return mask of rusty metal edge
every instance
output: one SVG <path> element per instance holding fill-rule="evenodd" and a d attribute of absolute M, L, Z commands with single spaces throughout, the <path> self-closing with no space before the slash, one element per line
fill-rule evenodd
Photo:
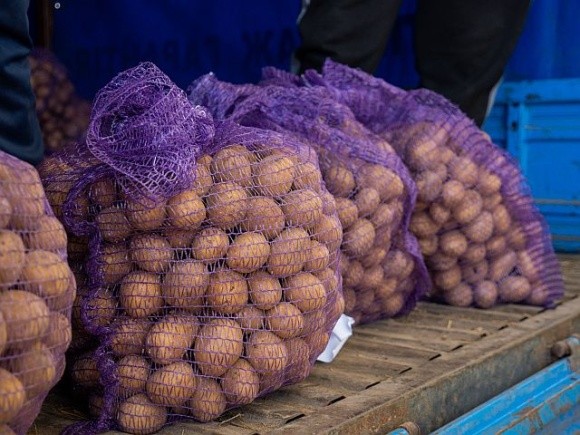
<path fill-rule="evenodd" d="M 496 333 L 491 337 L 471 344 L 389 381 L 385 381 L 359 394 L 351 396 L 311 415 L 302 418 L 273 431 L 275 433 L 306 433 L 329 434 L 368 433 L 385 433 L 408 421 L 413 421 L 419 425 L 423 433 L 428 433 L 442 426 L 552 363 L 554 359 L 550 352 L 551 346 L 557 341 L 563 339 L 580 330 L 580 298 L 576 298 L 550 310 L 525 320 L 520 323 L 536 327 L 532 330 L 508 328 Z"/>

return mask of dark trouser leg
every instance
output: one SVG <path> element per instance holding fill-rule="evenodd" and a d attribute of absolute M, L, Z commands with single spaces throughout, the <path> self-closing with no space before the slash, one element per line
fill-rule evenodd
<path fill-rule="evenodd" d="M 30 83 L 30 68 L 28 62 L 28 57 L 32 44 L 29 35 L 27 12 L 30 0 L 5 0 L 0 7 L 0 149 L 29 162 L 35 164 L 41 161 L 43 154 L 43 147 L 40 129 L 35 109 L 35 102 Z"/>
<path fill-rule="evenodd" d="M 296 57 L 300 65 L 300 73 L 307 69 L 320 69 L 326 58 L 330 58 L 338 62 L 363 69 L 371 74 L 375 71 L 383 55 L 389 35 L 393 26 L 401 0 L 312 0 L 299 24 L 299 29 L 302 39 L 301 45 L 296 52 Z"/>
<path fill-rule="evenodd" d="M 458 105 L 471 118 L 480 126 L 484 121 L 490 94 L 494 86 L 500 79 L 515 46 L 523 27 L 530 0 L 419 0 L 416 18 L 416 44 L 417 68 L 422 82 L 422 86 L 440 93 Z"/>

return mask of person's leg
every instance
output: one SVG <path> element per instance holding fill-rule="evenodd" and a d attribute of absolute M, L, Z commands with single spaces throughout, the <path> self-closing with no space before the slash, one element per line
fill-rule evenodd
<path fill-rule="evenodd" d="M 500 80 L 522 30 L 531 0 L 420 0 L 417 8 L 416 21 L 416 45 L 417 69 L 421 78 L 421 86 L 436 91 L 455 103 L 480 126 L 485 119 L 487 108 L 493 88 Z"/>
<path fill-rule="evenodd" d="M 299 63 L 299 72 L 303 73 L 307 69 L 315 69 L 320 70 L 326 58 L 330 58 L 336 61 L 353 67 L 357 67 L 372 74 L 376 70 L 383 55 L 387 41 L 395 20 L 401 0 L 311 0 L 299 23 L 299 29 L 302 39 L 301 44 L 295 54 L 296 59 Z"/>
<path fill-rule="evenodd" d="M 40 162 L 43 156 L 43 147 L 41 133 L 35 109 L 35 101 L 30 82 L 30 70 L 28 56 L 32 47 L 32 43 L 29 34 L 29 27 L 27 15 L 30 0 L 8 0 L 1 3 L 0 10 L 0 149 L 33 164 Z"/>

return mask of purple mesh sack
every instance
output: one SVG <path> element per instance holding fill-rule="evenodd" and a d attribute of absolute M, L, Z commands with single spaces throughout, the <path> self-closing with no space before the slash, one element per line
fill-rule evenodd
<path fill-rule="evenodd" d="M 298 78 L 290 74 L 271 69 L 273 76 L 259 89 L 237 91 L 234 85 L 218 83 L 212 75 L 214 93 L 211 97 L 214 104 L 232 104 L 218 109 L 221 113 L 230 113 L 230 118 L 241 124 L 291 134 L 315 148 L 319 156 L 320 166 L 326 186 L 333 198 L 344 230 L 341 259 L 346 313 L 359 323 L 363 323 L 407 313 L 415 306 L 416 302 L 428 289 L 429 281 L 416 241 L 408 232 L 408 210 L 412 210 L 416 192 L 407 170 L 388 143 L 371 134 L 356 120 L 348 108 L 336 102 L 332 95 L 323 88 L 297 88 Z M 207 90 L 192 86 L 188 90 L 190 99 L 210 101 L 204 94 Z M 283 86 L 273 86 L 266 83 L 275 83 Z"/>
<path fill-rule="evenodd" d="M 76 289 L 74 277 L 66 261 L 66 234 L 61 224 L 53 215 L 46 199 L 38 173 L 32 166 L 0 151 L 0 433 L 26 434 L 38 414 L 48 392 L 62 376 L 65 365 L 65 352 L 71 340 L 71 308 Z"/>
<path fill-rule="evenodd" d="M 88 237 L 87 287 L 80 290 L 73 316 L 74 331 L 84 338 L 76 344 L 69 375 L 78 395 L 86 400 L 95 421 L 71 427 L 67 433 L 87 433 L 114 428 L 135 434 L 151 433 L 182 417 L 208 422 L 220 416 L 225 410 L 252 402 L 255 398 L 305 378 L 328 341 L 330 332 L 344 309 L 338 266 L 342 228 L 335 212 L 327 202 L 316 155 L 310 148 L 287 136 L 225 122 L 215 124 L 205 108 L 191 105 L 184 94 L 154 65 L 146 63 L 120 74 L 97 95 L 86 140 L 74 151 L 54 156 L 53 161 L 66 164 L 69 171 L 47 171 L 44 181 L 55 199 L 65 199 L 60 208 L 67 230 L 77 237 Z"/>
<path fill-rule="evenodd" d="M 441 96 L 426 90 L 405 92 L 367 74 L 328 61 L 321 76 L 313 72 L 307 74 L 313 84 L 326 84 L 341 101 L 349 106 L 364 125 L 390 142 L 409 168 L 418 187 L 418 198 L 410 227 L 418 238 L 434 283 L 433 297 L 453 305 L 464 306 L 490 307 L 497 303 L 519 302 L 550 307 L 563 295 L 563 283 L 557 259 L 554 253 L 547 224 L 533 202 L 530 191 L 515 161 L 504 151 L 493 145 L 487 135 L 480 130 L 456 107 Z"/>
<path fill-rule="evenodd" d="M 36 111 L 38 116 L 47 153 L 56 151 L 80 139 L 87 129 L 90 112 L 90 104 L 79 97 L 76 93 L 73 85 L 64 66 L 60 63 L 54 54 L 44 49 L 36 48 L 30 53 L 31 81 L 32 89 L 36 99 Z"/>

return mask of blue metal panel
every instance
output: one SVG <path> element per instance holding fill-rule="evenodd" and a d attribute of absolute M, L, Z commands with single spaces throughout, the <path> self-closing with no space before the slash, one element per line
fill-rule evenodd
<path fill-rule="evenodd" d="M 434 432 L 433 435 L 479 434 L 483 435 L 494 434 L 526 434 L 539 432 L 548 434 L 565 433 L 574 433 L 574 429 L 579 429 L 580 397 L 580 375 L 572 370 L 570 357 L 555 363 L 473 410 L 469 413 Z"/>
<path fill-rule="evenodd" d="M 504 148 L 516 157 L 527 180 L 537 204 L 549 223 L 556 249 L 566 251 L 580 251 L 580 79 L 560 79 L 552 80 L 513 82 L 504 83 L 500 89 L 493 109 L 484 127 L 495 143 Z"/>

